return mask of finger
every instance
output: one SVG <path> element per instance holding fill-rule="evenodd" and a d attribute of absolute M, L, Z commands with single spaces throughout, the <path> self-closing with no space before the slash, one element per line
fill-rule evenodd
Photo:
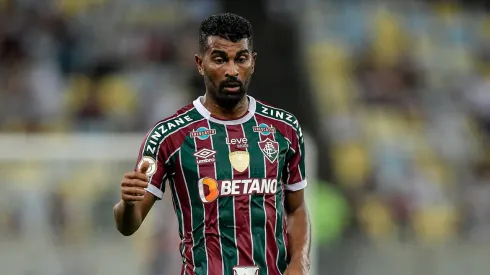
<path fill-rule="evenodd" d="M 150 163 L 146 161 L 144 161 L 139 170 L 140 173 L 145 174 L 146 174 L 146 173 L 148 170 L 150 166 Z"/>
<path fill-rule="evenodd" d="M 122 183 L 121 181 L 121 186 L 131 187 L 146 188 L 148 187 L 148 182 L 137 179 L 123 179 Z"/>
<path fill-rule="evenodd" d="M 122 187 L 121 192 L 124 194 L 135 195 L 139 196 L 143 196 L 145 193 L 146 192 L 145 189 L 137 187 Z"/>
<path fill-rule="evenodd" d="M 148 182 L 149 180 L 148 176 L 145 174 L 138 171 L 136 172 L 129 172 L 124 175 L 124 178 L 131 179 L 137 179 Z"/>
<path fill-rule="evenodd" d="M 126 194 L 122 194 L 122 200 L 125 201 L 142 201 L 144 197 L 145 196 L 138 196 Z"/>

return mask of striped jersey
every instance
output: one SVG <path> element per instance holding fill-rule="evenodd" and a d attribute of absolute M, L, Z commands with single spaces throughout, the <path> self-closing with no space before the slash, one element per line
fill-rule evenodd
<path fill-rule="evenodd" d="M 159 122 L 148 132 L 141 146 L 137 168 L 145 161 L 151 163 L 147 173 L 151 182 L 146 190 L 161 199 L 165 190 L 169 187 L 178 222 L 181 241 L 180 249 L 183 261 L 182 275 L 281 275 L 287 267 L 288 241 L 286 229 L 286 214 L 284 208 L 285 191 L 298 191 L 307 185 L 305 174 L 305 152 L 302 131 L 295 116 L 283 110 L 267 105 L 248 95 L 249 105 L 247 113 L 238 120 L 221 120 L 216 118 L 204 107 L 199 98 L 170 117 Z"/>

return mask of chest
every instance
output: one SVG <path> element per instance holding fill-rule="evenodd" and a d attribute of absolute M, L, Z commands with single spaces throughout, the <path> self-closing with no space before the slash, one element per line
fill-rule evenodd
<path fill-rule="evenodd" d="M 184 173 L 189 179 L 198 180 L 204 178 L 210 178 L 218 180 L 279 179 L 285 166 L 290 145 L 287 140 L 278 132 L 266 132 L 254 130 L 256 128 L 242 125 L 232 127 L 228 126 L 220 126 L 197 129 L 190 132 L 181 145 L 180 150 L 181 163 L 180 172 Z"/>

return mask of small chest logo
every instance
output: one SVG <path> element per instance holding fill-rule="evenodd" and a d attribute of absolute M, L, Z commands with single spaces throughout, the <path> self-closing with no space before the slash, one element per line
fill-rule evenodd
<path fill-rule="evenodd" d="M 250 159 L 249 153 L 246 151 L 234 151 L 229 154 L 229 159 L 232 166 L 235 170 L 239 172 L 243 172 L 249 167 Z"/>
<path fill-rule="evenodd" d="M 191 131 L 190 136 L 193 138 L 197 138 L 201 140 L 205 140 L 209 138 L 212 135 L 216 134 L 216 130 L 214 129 L 209 129 L 205 127 L 199 127 L 198 129 L 194 130 Z"/>
<path fill-rule="evenodd" d="M 276 132 L 276 130 L 275 128 L 264 123 L 261 123 L 261 124 L 257 126 L 253 126 L 253 131 L 255 132 L 259 132 L 261 135 L 266 136 L 270 135 L 272 132 L 272 134 Z"/>
<path fill-rule="evenodd" d="M 248 148 L 248 139 L 244 137 L 240 138 L 231 138 L 231 139 L 227 137 L 226 140 L 226 144 L 229 145 L 234 145 L 238 148 L 244 149 L 242 148 Z"/>
<path fill-rule="evenodd" d="M 258 143 L 260 149 L 267 159 L 272 163 L 277 159 L 279 152 L 279 146 L 278 142 L 268 139 L 265 140 Z"/>
<path fill-rule="evenodd" d="M 204 148 L 198 151 L 193 154 L 196 158 L 196 163 L 199 164 L 209 163 L 213 163 L 216 161 L 215 158 L 216 151 Z"/>

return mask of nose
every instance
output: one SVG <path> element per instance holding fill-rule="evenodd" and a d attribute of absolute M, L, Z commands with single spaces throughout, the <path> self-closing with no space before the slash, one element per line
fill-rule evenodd
<path fill-rule="evenodd" d="M 228 78 L 233 78 L 238 77 L 238 68 L 234 61 L 229 61 L 231 62 L 228 62 L 225 73 L 225 76 Z"/>

